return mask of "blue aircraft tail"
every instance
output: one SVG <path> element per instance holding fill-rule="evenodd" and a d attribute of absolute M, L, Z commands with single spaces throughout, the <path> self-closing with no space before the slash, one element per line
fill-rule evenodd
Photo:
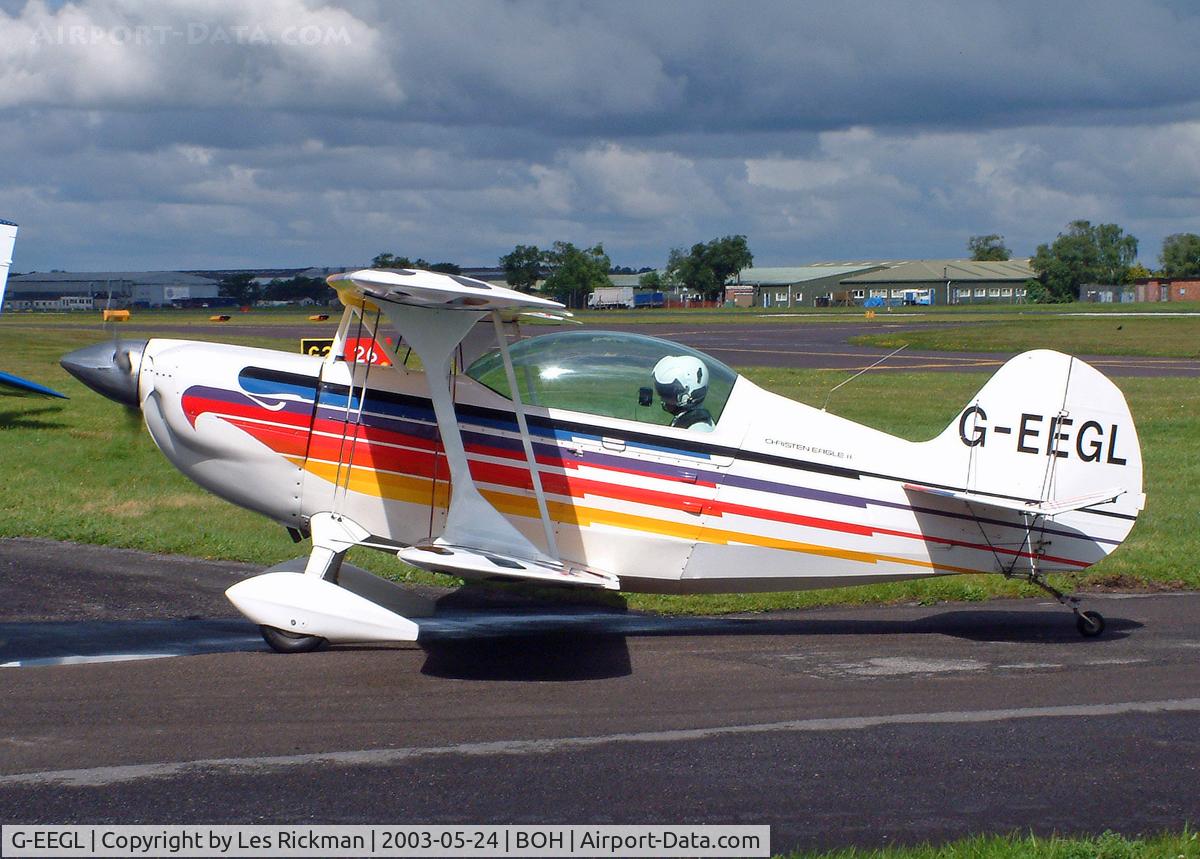
<path fill-rule="evenodd" d="M 17 232 L 17 225 L 9 221 L 0 220 L 0 310 L 2 310 L 8 271 L 11 261 L 11 255 Z M 0 385 L 28 392 L 59 398 L 67 399 L 67 396 L 47 387 L 4 372 L 0 371 Z"/>

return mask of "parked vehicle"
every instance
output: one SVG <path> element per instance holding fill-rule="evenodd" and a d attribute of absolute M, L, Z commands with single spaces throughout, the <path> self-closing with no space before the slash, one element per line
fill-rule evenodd
<path fill-rule="evenodd" d="M 639 291 L 630 286 L 610 286 L 600 288 L 589 294 L 586 306 L 590 309 L 625 309 L 647 307 L 662 307 L 665 303 L 665 298 L 663 292 L 649 291 Z"/>

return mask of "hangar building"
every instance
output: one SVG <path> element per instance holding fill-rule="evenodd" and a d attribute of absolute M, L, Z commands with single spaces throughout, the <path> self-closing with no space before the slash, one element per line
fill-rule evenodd
<path fill-rule="evenodd" d="M 1026 258 L 1003 261 L 978 261 L 954 259 L 918 260 L 894 263 L 873 271 L 854 275 L 840 281 L 841 287 L 851 293 L 851 297 L 857 304 L 875 297 L 890 303 L 901 302 L 941 305 L 987 303 L 1021 303 L 1025 300 L 1027 280 L 1037 277 Z"/>
<path fill-rule="evenodd" d="M 104 306 L 111 292 L 113 306 L 122 307 L 133 305 L 159 307 L 217 297 L 219 285 L 214 279 L 177 272 L 43 272 L 10 276 L 8 300 L 12 309 L 85 309 L 95 306 Z"/>
<path fill-rule="evenodd" d="M 751 267 L 741 271 L 738 280 L 739 284 L 753 287 L 754 301 L 755 306 L 781 308 L 813 306 L 821 299 L 831 299 L 845 288 L 839 285 L 848 276 L 878 271 L 896 263 L 884 261 L 861 261 L 857 262 L 824 262 L 792 267 Z"/>

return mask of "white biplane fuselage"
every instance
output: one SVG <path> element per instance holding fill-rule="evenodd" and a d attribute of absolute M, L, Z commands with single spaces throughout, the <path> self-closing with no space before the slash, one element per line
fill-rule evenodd
<path fill-rule="evenodd" d="M 393 551 L 409 563 L 470 578 L 513 579 L 668 593 L 791 590 L 964 573 L 998 573 L 1038 579 L 1048 571 L 1079 571 L 1104 558 L 1127 536 L 1143 503 L 1140 449 L 1132 420 L 1120 391 L 1088 364 L 1049 350 L 1025 353 L 1006 364 L 935 439 L 912 443 L 766 391 L 717 361 L 680 345 L 630 333 L 566 331 L 509 343 L 450 369 L 448 358 L 477 321 L 501 327 L 497 307 L 389 306 L 389 293 L 360 271 L 336 283 L 348 308 L 330 357 L 324 359 L 269 350 L 166 339 L 149 340 L 132 369 L 138 403 L 155 442 L 175 465 L 205 489 L 315 538 L 305 597 L 293 596 L 299 573 L 269 573 L 230 597 L 258 623 L 336 640 L 416 637 L 319 619 L 315 603 L 328 602 L 343 552 L 355 544 Z M 713 421 L 698 428 L 676 428 L 654 396 L 649 377 L 658 359 L 679 354 L 698 356 L 711 374 L 706 403 Z M 432 373 L 405 367 L 404 352 L 388 350 L 391 366 L 345 360 L 343 346 L 365 324 L 376 335 L 380 306 Z"/>

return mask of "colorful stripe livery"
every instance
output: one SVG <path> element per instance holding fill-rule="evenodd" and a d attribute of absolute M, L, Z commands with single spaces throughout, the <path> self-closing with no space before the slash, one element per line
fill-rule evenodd
<path fill-rule="evenodd" d="M 1031 552 L 1020 517 L 977 516 L 934 505 L 910 503 L 899 487 L 906 479 L 806 461 L 718 447 L 700 440 L 665 440 L 648 432 L 624 431 L 531 414 L 530 433 L 551 516 L 559 530 L 639 533 L 667 537 L 691 544 L 757 547 L 880 567 L 882 576 L 906 570 L 909 575 L 1005 571 L 1024 559 L 1063 569 L 1079 569 L 1094 563 L 1061 553 Z M 439 452 L 438 430 L 428 398 L 371 388 L 364 404 L 344 386 L 319 384 L 316 377 L 248 366 L 238 376 L 240 391 L 192 384 L 182 395 L 183 412 L 194 428 L 201 416 L 210 415 L 240 429 L 315 478 L 372 497 L 444 511 L 448 502 L 447 464 Z M 456 408 L 473 476 L 485 497 L 501 512 L 517 519 L 538 519 L 532 483 L 514 416 L 503 410 L 461 404 Z M 1047 544 L 1087 541 L 1114 546 L 1120 542 L 1050 525 L 1036 532 Z M 890 488 L 893 498 L 872 497 L 862 491 Z M 618 570 L 619 574 L 653 578 L 649 572 Z M 981 536 L 969 540 L 968 528 Z"/>

